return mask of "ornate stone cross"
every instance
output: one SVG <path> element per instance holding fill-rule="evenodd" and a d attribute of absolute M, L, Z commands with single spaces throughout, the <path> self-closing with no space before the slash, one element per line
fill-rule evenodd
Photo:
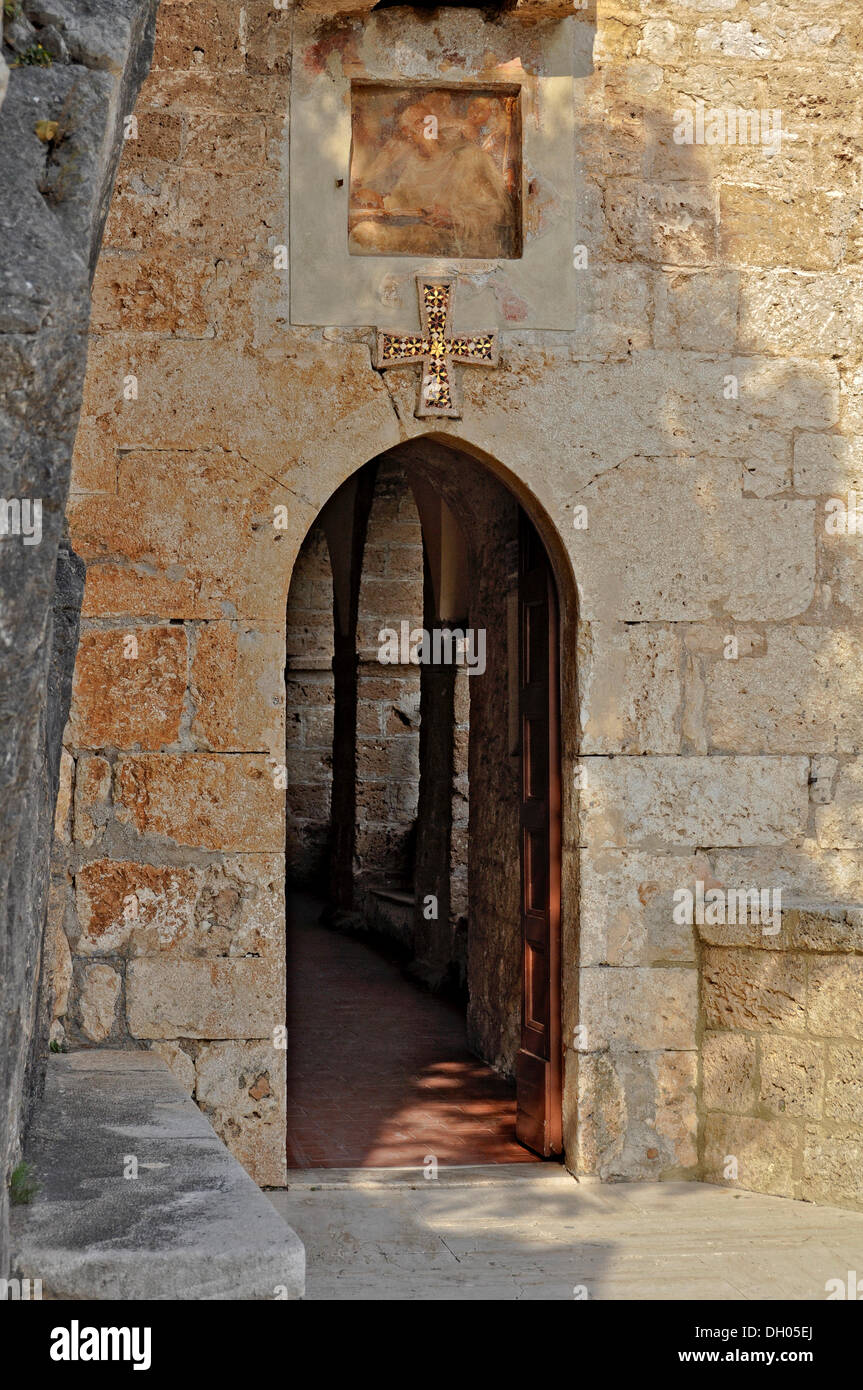
<path fill-rule="evenodd" d="M 415 413 L 417 417 L 444 416 L 458 418 L 461 414 L 452 364 L 493 367 L 498 363 L 497 333 L 493 331 L 449 337 L 449 322 L 455 295 L 455 279 L 418 275 L 417 280 L 421 327 L 419 334 L 402 336 L 378 330 L 375 366 L 379 369 L 421 363 L 423 370 Z"/>

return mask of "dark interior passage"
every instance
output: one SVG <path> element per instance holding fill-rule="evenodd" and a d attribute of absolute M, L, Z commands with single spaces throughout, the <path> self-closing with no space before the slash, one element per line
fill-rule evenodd
<path fill-rule="evenodd" d="M 287 889 L 289 904 L 289 1163 L 295 1166 L 416 1166 L 430 1153 L 445 1163 L 531 1161 L 522 1145 L 547 1156 L 561 1152 L 559 1126 L 550 1129 L 546 1117 L 559 1111 L 557 955 L 553 947 L 560 898 L 552 789 L 559 788 L 556 726 L 548 711 L 557 691 L 557 623 L 552 578 L 541 541 L 511 492 L 485 469 L 431 439 L 392 449 L 356 472 L 333 494 L 305 539 L 294 569 L 287 615 Z"/>
<path fill-rule="evenodd" d="M 366 942 L 320 925 L 322 901 L 297 893 L 291 899 L 288 1017 L 291 1021 L 288 1054 L 288 1165 L 295 1168 L 323 1167 L 420 1166 L 429 1154 L 448 1165 L 540 1161 L 515 1140 L 515 1086 L 467 1051 L 464 1010 L 406 979 L 397 964 Z"/>

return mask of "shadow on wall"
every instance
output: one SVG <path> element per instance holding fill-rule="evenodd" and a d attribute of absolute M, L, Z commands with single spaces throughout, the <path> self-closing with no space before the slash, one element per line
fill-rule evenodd
<path fill-rule="evenodd" d="M 849 137 L 841 125 L 817 125 L 818 84 L 809 73 L 778 77 L 763 63 L 700 72 L 700 105 L 672 73 L 658 94 L 662 75 L 648 60 L 605 66 L 606 46 L 620 38 L 609 25 L 597 44 L 603 111 L 580 127 L 579 158 L 588 212 L 575 254 L 585 286 L 583 319 L 597 354 L 581 366 L 584 390 L 570 410 L 576 453 L 572 499 L 581 618 L 581 1007 L 568 1009 L 567 1036 L 579 1023 L 588 1033 L 580 1058 L 579 1167 L 610 1178 L 688 1173 L 757 1190 L 861 1207 L 862 1112 L 852 1096 L 859 1075 L 863 970 L 858 937 L 817 905 L 860 901 L 857 760 L 863 738 L 859 682 L 859 628 L 854 613 L 862 563 L 852 535 L 828 532 L 829 497 L 845 499 L 858 480 L 852 435 L 861 421 L 847 271 L 859 264 L 859 234 L 848 176 Z M 719 930 L 698 941 L 691 925 L 674 925 L 674 892 L 697 881 L 719 888 L 781 889 L 788 905 L 813 908 L 808 935 L 789 922 L 776 937 Z M 596 420 L 615 399 L 627 402 L 596 449 Z"/>

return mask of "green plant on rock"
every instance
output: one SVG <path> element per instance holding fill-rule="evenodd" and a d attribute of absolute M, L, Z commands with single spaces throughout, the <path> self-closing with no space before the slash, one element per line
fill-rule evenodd
<path fill-rule="evenodd" d="M 3 0 L 3 13 L 5 18 L 11 22 L 21 14 L 21 6 L 18 0 Z"/>
<path fill-rule="evenodd" d="M 50 66 L 53 60 L 42 44 L 37 41 L 15 59 L 11 66 Z"/>
<path fill-rule="evenodd" d="M 11 1206 L 24 1205 L 31 1203 L 38 1190 L 39 1185 L 36 1179 L 32 1165 L 25 1161 L 21 1161 L 12 1171 L 9 1186 Z"/>

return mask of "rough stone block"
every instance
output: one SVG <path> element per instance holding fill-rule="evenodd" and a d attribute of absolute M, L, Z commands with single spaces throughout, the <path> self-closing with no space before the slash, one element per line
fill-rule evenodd
<path fill-rule="evenodd" d="M 623 849 L 581 850 L 579 875 L 580 957 L 582 965 L 641 965 L 695 960 L 695 932 L 692 925 L 675 923 L 673 892 L 698 880 L 709 881 L 711 870 L 707 856 L 657 855 Z"/>
<path fill-rule="evenodd" d="M 858 1044 L 839 1044 L 827 1047 L 827 1079 L 824 1111 L 826 1118 L 848 1125 L 863 1125 L 863 1048 Z"/>
<path fill-rule="evenodd" d="M 187 646 L 185 630 L 174 627 L 131 627 L 127 629 L 91 630 L 82 633 L 78 649 L 68 738 L 78 748 L 99 748 L 107 746 L 155 750 L 178 741 L 187 683 Z"/>
<path fill-rule="evenodd" d="M 863 1042 L 863 955 L 814 956 L 809 962 L 809 988 L 808 1029 L 814 1036 L 856 1039 Z"/>
<path fill-rule="evenodd" d="M 785 1121 L 714 1114 L 706 1118 L 704 1137 L 704 1181 L 788 1197 L 795 1195 L 793 1164 L 796 1145 L 796 1131 Z M 725 1176 L 736 1171 L 736 1177 Z"/>
<path fill-rule="evenodd" d="M 794 483 L 796 492 L 820 496 L 837 496 L 847 499 L 848 490 L 863 491 L 863 437 L 807 433 L 801 433 L 796 439 L 794 447 Z"/>
<path fill-rule="evenodd" d="M 720 190 L 721 251 L 726 261 L 733 264 L 763 268 L 794 266 L 809 270 L 832 269 L 842 256 L 841 207 L 838 200 L 824 190 L 778 192 L 772 189 L 725 185 Z"/>
<path fill-rule="evenodd" d="M 717 444 L 708 447 L 712 461 L 709 467 L 700 459 L 667 460 L 632 457 L 622 467 L 605 470 L 574 496 L 574 501 L 587 508 L 588 528 L 575 531 L 572 546 L 582 599 L 581 618 L 587 621 L 627 622 L 708 620 L 718 608 L 737 621 L 766 621 L 795 617 L 808 610 L 815 592 L 814 502 L 740 500 L 740 467 L 727 456 L 739 453 L 741 467 L 752 452 L 746 430 L 738 442 L 728 436 L 741 428 L 740 418 L 774 400 L 776 388 L 767 371 L 733 362 L 715 365 L 715 380 L 690 386 L 715 395 Z M 725 376 L 736 375 L 735 366 L 739 375 L 738 418 L 726 422 L 719 413 Z M 676 381 L 680 374 L 670 360 L 666 365 Z M 757 436 L 764 432 L 766 419 L 758 421 Z M 794 401 L 788 400 L 785 409 L 794 411 Z M 716 453 L 726 461 L 717 466 Z"/>
<path fill-rule="evenodd" d="M 593 848 L 628 847 L 661 852 L 675 846 L 731 846 L 782 845 L 803 835 L 808 821 L 808 759 L 801 757 L 713 757 L 588 758 L 586 787 L 579 795 L 580 842 Z"/>
<path fill-rule="evenodd" d="M 149 1039 L 201 1038 L 210 1040 L 253 1037 L 265 1023 L 274 1028 L 284 1022 L 283 973 L 277 964 L 254 959 L 178 960 L 137 959 L 128 965 L 126 981 L 127 1016 L 130 1031 L 134 1037 Z"/>
<path fill-rule="evenodd" d="M 79 846 L 90 847 L 101 839 L 110 814 L 111 767 L 108 761 L 101 757 L 85 755 L 77 758 L 74 804 L 74 840 Z"/>
<path fill-rule="evenodd" d="M 265 750 L 276 756 L 284 746 L 284 689 L 282 677 L 285 662 L 284 639 L 279 631 L 257 629 L 245 623 L 211 623 L 198 627 L 193 659 L 191 689 L 196 712 L 191 725 L 192 734 L 210 748 L 217 750 Z"/>
<path fill-rule="evenodd" d="M 863 746 L 863 639 L 848 630 L 806 625 L 768 631 L 763 652 L 733 660 L 718 660 L 711 666 L 703 688 L 703 719 L 710 747 L 722 752 L 779 754 L 829 752 L 851 753 Z"/>
<path fill-rule="evenodd" d="M 694 1048 L 697 1007 L 697 972 L 691 968 L 587 967 L 580 970 L 579 1023 L 586 1030 L 580 1051 L 660 1049 L 683 1050 Z"/>
<path fill-rule="evenodd" d="M 863 1134 L 859 1128 L 847 1128 L 828 1134 L 813 1126 L 807 1128 L 802 1157 L 802 1176 L 799 1195 L 802 1199 L 834 1205 L 838 1203 L 863 1210 Z"/>
<path fill-rule="evenodd" d="M 101 1042 L 110 1034 L 114 1026 L 115 1012 L 121 985 L 121 978 L 115 969 L 108 965 L 91 965 L 83 971 L 78 995 L 77 1008 L 81 1030 L 87 1038 L 94 1042 Z"/>
<path fill-rule="evenodd" d="M 806 1032 L 806 962 L 803 956 L 774 951 L 767 952 L 706 947 L 702 960 L 702 1001 L 707 1027 L 752 1032 L 782 1031 L 798 1034 Z"/>
<path fill-rule="evenodd" d="M 858 272 L 845 269 L 839 272 L 802 273 L 796 270 L 781 269 L 742 275 L 740 286 L 739 347 L 755 351 L 771 350 L 787 353 L 825 357 L 851 350 L 856 342 L 856 328 L 863 301 L 863 280 Z"/>
<path fill-rule="evenodd" d="M 612 753 L 645 754 L 677 753 L 680 747 L 679 721 L 681 704 L 683 651 L 680 637 L 668 628 L 599 623 L 581 624 L 578 650 L 582 730 L 580 749 L 583 755 Z"/>
<path fill-rule="evenodd" d="M 175 956 L 270 956 L 279 954 L 284 935 L 283 856 L 243 855 L 200 867 L 158 866 L 118 860 L 99 860 L 85 865 L 76 873 L 77 913 L 81 931 L 74 946 L 78 955 L 159 955 L 168 951 Z"/>
<path fill-rule="evenodd" d="M 196 1094 L 198 1102 L 218 1133 L 260 1186 L 281 1186 L 285 1181 L 285 1086 L 286 1051 L 264 1041 L 215 1043 L 202 1047 L 197 1058 Z"/>
<path fill-rule="evenodd" d="M 823 1046 L 788 1038 L 764 1038 L 759 1042 L 760 1060 L 760 1101 L 772 1114 L 815 1119 L 821 1116 L 825 1069 Z"/>
<path fill-rule="evenodd" d="M 692 1168 L 697 1160 L 695 1090 L 696 1054 L 692 1052 L 619 1052 L 579 1056 L 578 1155 L 579 1171 L 595 1174 L 607 1180 L 624 1177 L 654 1178 Z"/>
<path fill-rule="evenodd" d="M 702 1044 L 703 1104 L 709 1110 L 741 1115 L 753 1112 L 756 1101 L 756 1045 L 754 1039 L 741 1034 L 706 1032 Z"/>
<path fill-rule="evenodd" d="M 166 836 L 180 844 L 227 852 L 281 851 L 284 833 L 284 793 L 275 788 L 272 769 L 263 755 L 191 755 L 181 756 L 153 754 L 119 758 L 115 771 L 114 792 L 118 821 L 134 825 L 139 833 Z"/>
<path fill-rule="evenodd" d="M 824 848 L 845 849 L 863 846 L 863 756 L 850 759 L 839 768 L 833 802 L 827 805 L 818 805 L 815 810 L 815 821 L 818 844 Z"/>

